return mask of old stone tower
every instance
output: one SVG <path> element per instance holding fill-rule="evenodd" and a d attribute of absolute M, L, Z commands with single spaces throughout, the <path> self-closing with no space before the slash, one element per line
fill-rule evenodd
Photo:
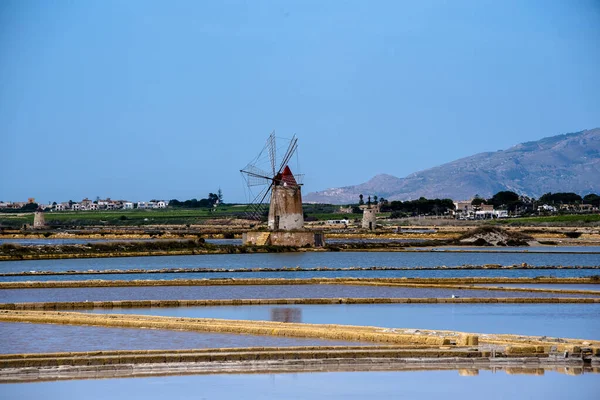
<path fill-rule="evenodd" d="M 39 209 L 35 212 L 34 217 L 33 228 L 36 229 L 42 229 L 46 228 L 46 225 L 44 213 L 42 210 Z"/>
<path fill-rule="evenodd" d="M 299 230 L 303 229 L 304 223 L 302 206 L 301 187 L 296 181 L 289 167 L 285 166 L 283 172 L 276 175 L 273 182 L 268 219 L 268 229 L 275 231 L 282 230 L 286 231 Z"/>
<path fill-rule="evenodd" d="M 363 209 L 362 228 L 372 230 L 376 229 L 376 214 L 377 208 L 373 208 L 369 206 Z"/>

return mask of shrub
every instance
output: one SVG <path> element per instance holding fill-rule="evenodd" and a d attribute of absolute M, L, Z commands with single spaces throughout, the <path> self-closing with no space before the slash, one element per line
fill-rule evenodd
<path fill-rule="evenodd" d="M 529 246 L 528 242 L 524 240 L 516 239 L 508 239 L 506 242 L 507 246 Z"/>
<path fill-rule="evenodd" d="M 472 244 L 472 245 L 477 246 L 491 246 L 491 244 L 484 239 L 482 238 L 477 238 Z"/>
<path fill-rule="evenodd" d="M 578 238 L 583 234 L 580 232 L 564 232 L 564 235 L 569 238 Z"/>

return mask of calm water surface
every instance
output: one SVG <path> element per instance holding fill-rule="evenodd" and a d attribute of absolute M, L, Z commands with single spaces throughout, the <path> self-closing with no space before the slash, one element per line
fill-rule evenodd
<path fill-rule="evenodd" d="M 573 297 L 573 294 L 518 292 L 486 290 L 475 290 L 420 288 L 389 287 L 381 286 L 341 285 L 234 285 L 223 286 L 167 286 L 145 287 L 109 287 L 75 288 L 19 289 L 0 289 L 0 303 L 29 302 L 107 301 L 114 300 L 182 300 L 205 299 L 256 299 L 279 298 L 338 298 L 342 297 L 377 298 L 400 297 L 427 298 L 431 297 L 448 298 L 454 295 L 461 297 L 537 297 Z M 580 297 L 598 297 L 594 295 L 576 295 Z"/>
<path fill-rule="evenodd" d="M 508 265 L 526 263 L 533 265 L 600 265 L 600 255 L 587 253 L 563 254 L 526 252 L 514 253 L 454 253 L 438 251 L 436 252 L 317 252 L 242 254 L 215 254 L 191 256 L 166 256 L 53 260 L 7 261 L 0 263 L 0 269 L 4 272 L 14 272 L 36 270 L 52 270 L 57 271 L 99 269 L 125 269 L 140 268 L 149 269 L 172 268 L 219 268 L 294 267 L 298 266 L 308 268 L 323 266 L 331 267 L 372 266 L 442 266 L 493 264 Z"/>
<path fill-rule="evenodd" d="M 68 352 L 107 350 L 187 349 L 278 346 L 283 347 L 289 346 L 338 345 L 360 345 L 362 343 L 327 340 L 279 337 L 179 331 L 169 330 L 117 328 L 45 324 L 11 323 L 0 322 L 0 353 L 5 354 L 15 353 Z"/>
<path fill-rule="evenodd" d="M 287 308 L 299 310 L 296 313 L 304 323 L 331 323 L 335 324 L 442 330 L 454 330 L 466 332 L 493 333 L 507 333 L 538 336 L 567 337 L 600 340 L 600 304 L 361 304 L 359 305 L 304 305 L 282 306 L 235 306 L 201 307 L 119 309 L 97 309 L 89 312 L 98 313 L 139 314 L 184 317 L 261 320 L 272 320 L 273 310 Z"/>
<path fill-rule="evenodd" d="M 21 261 L 0 262 L 0 272 L 53 271 L 123 270 L 134 269 L 189 268 L 233 268 L 237 269 L 297 267 L 307 268 L 326 267 L 335 268 L 385 266 L 392 267 L 445 266 L 493 264 L 509 265 L 525 263 L 538 266 L 567 265 L 591 266 L 600 265 L 600 255 L 581 253 L 576 254 L 504 253 L 392 252 L 343 252 L 311 253 L 209 255 L 115 258 Z M 474 270 L 392 271 L 313 271 L 291 272 L 252 272 L 236 273 L 232 272 L 204 273 L 156 274 L 41 276 L 0 277 L 0 281 L 45 280 L 129 279 L 179 279 L 241 277 L 254 278 L 299 278 L 322 277 L 450 277 L 473 276 L 527 277 L 546 276 L 569 277 L 597 275 L 599 270 L 570 270 L 544 269 L 542 270 Z"/>
<path fill-rule="evenodd" d="M 585 290 L 600 291 L 600 284 L 507 284 L 501 283 L 503 284 L 478 284 L 475 286 L 482 286 L 487 287 L 492 286 L 508 288 L 529 288 L 546 289 L 579 290 Z"/>
<path fill-rule="evenodd" d="M 547 371 L 544 376 L 517 375 L 481 370 L 477 376 L 460 376 L 458 371 L 378 372 L 344 372 L 276 374 L 222 375 L 200 375 L 142 378 L 63 381 L 1 385 L 0 397 L 20 399 L 41 398 L 49 400 L 70 398 L 85 399 L 142 400 L 165 399 L 329 399 L 411 399 L 478 400 L 483 397 L 488 400 L 501 399 L 538 399 L 543 400 L 566 399 L 597 399 L 600 392 L 600 380 L 596 374 L 586 374 L 573 376 Z"/>
<path fill-rule="evenodd" d="M 206 273 L 162 273 L 102 274 L 68 275 L 44 275 L 0 276 L 0 282 L 47 281 L 75 281 L 100 279 L 101 280 L 163 280 L 186 279 L 239 279 L 250 278 L 254 279 L 269 278 L 292 279 L 325 278 L 400 278 L 404 277 L 423 278 L 492 277 L 538 277 L 542 276 L 549 277 L 587 277 L 600 274 L 600 270 L 572 270 L 541 269 L 537 270 L 430 270 L 374 271 L 370 270 L 362 271 L 297 271 L 275 272 L 228 272 Z"/>
<path fill-rule="evenodd" d="M 439 251 L 474 251 L 478 252 L 482 251 L 491 252 L 510 252 L 541 253 L 539 252 L 548 253 L 600 253 L 600 246 L 543 246 L 521 247 L 507 247 L 463 246 L 445 246 L 443 247 L 435 247 L 421 248 L 422 250 Z"/>

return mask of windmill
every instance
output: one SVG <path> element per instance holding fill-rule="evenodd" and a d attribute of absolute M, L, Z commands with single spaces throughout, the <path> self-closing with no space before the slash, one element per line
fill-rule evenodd
<path fill-rule="evenodd" d="M 247 210 L 249 219 L 261 220 L 268 209 L 268 228 L 273 231 L 284 230 L 301 230 L 304 223 L 302 205 L 300 175 L 294 176 L 289 166 L 293 156 L 297 154 L 298 140 L 295 135 L 289 141 L 288 147 L 278 148 L 275 134 L 273 131 L 267 140 L 265 145 L 257 157 L 240 170 L 246 184 L 251 201 Z M 284 154 L 280 158 L 276 157 L 279 154 Z"/>

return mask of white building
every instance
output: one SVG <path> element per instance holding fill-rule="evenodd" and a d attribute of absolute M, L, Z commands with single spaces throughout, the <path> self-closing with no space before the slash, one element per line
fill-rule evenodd
<path fill-rule="evenodd" d="M 128 210 L 134 209 L 134 203 L 132 202 L 126 202 L 124 203 L 123 204 L 123 209 Z"/>
<path fill-rule="evenodd" d="M 551 205 L 543 204 L 545 205 L 538 206 L 538 212 L 555 212 L 558 210 L 553 206 L 549 206 Z"/>
<path fill-rule="evenodd" d="M 108 198 L 104 200 L 100 199 L 97 202 L 99 208 L 106 208 L 108 204 L 112 202 L 110 199 L 111 198 Z"/>
<path fill-rule="evenodd" d="M 327 225 L 333 226 L 344 227 L 344 228 L 348 226 L 350 223 L 351 222 L 347 219 L 342 219 L 340 220 L 329 220 L 327 221 Z"/>
<path fill-rule="evenodd" d="M 506 210 L 494 210 L 493 212 L 495 216 L 495 218 L 508 218 L 508 211 Z"/>

